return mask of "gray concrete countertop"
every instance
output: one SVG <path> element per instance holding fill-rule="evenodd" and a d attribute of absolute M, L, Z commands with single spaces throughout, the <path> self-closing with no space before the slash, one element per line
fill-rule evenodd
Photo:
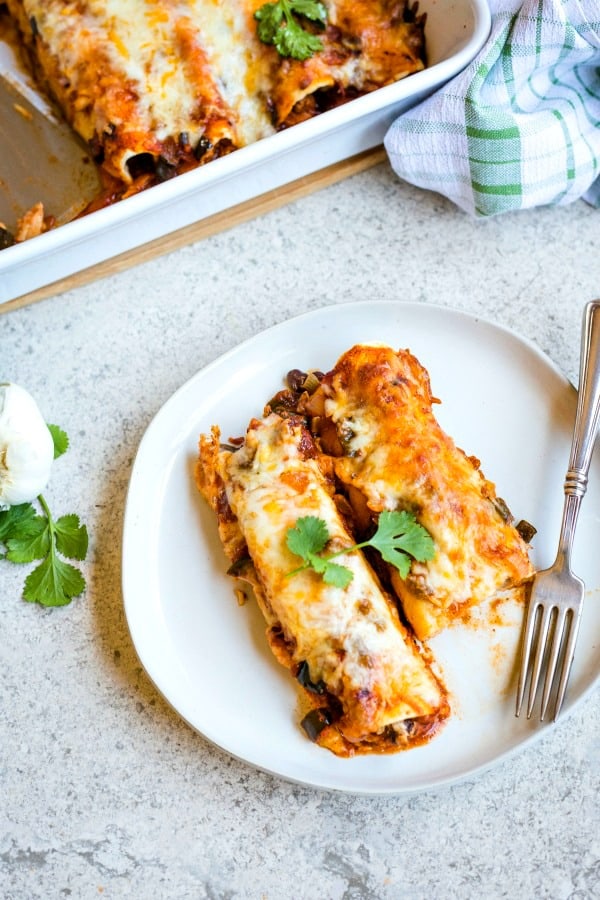
<path fill-rule="evenodd" d="M 9 900 L 64 898 L 255 898 L 259 900 L 358 900 L 362 898 L 600 898 L 600 692 L 596 690 L 542 740 L 478 776 L 432 792 L 400 797 L 370 797 L 331 793 L 288 783 L 230 757 L 184 724 L 149 681 L 133 649 L 124 614 L 120 583 L 122 518 L 133 457 L 150 420 L 177 387 L 215 357 L 267 327 L 310 309 L 362 299 L 435 303 L 459 308 L 510 327 L 536 342 L 570 378 L 576 380 L 582 305 L 600 294 L 600 215 L 582 202 L 563 209 L 542 209 L 474 222 L 442 198 L 401 184 L 384 164 L 266 216 L 113 277 L 0 316 L 0 379 L 18 382 L 33 393 L 49 421 L 61 424 L 72 438 L 69 454 L 55 466 L 47 494 L 58 514 L 77 511 L 90 529 L 90 552 L 83 566 L 89 590 L 65 609 L 44 610 L 20 600 L 26 569 L 0 561 L 0 896 Z"/>

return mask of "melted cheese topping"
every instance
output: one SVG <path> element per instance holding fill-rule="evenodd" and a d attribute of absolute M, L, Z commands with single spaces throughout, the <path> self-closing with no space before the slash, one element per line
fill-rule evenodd
<path fill-rule="evenodd" d="M 221 452 L 217 466 L 231 507 L 244 538 L 274 619 L 279 623 L 295 663 L 307 662 L 312 682 L 322 681 L 343 706 L 343 716 L 337 726 L 347 740 L 358 742 L 381 733 L 387 727 L 414 717 L 447 712 L 444 693 L 399 620 L 396 612 L 361 553 L 347 554 L 340 560 L 354 575 L 347 589 L 328 585 L 312 569 L 289 576 L 303 562 L 288 549 L 285 535 L 301 516 L 317 516 L 326 523 L 330 538 L 326 551 L 330 553 L 354 543 L 343 524 L 316 459 L 306 457 L 303 426 L 273 414 L 250 425 L 243 447 L 235 453 Z M 210 453 L 204 444 L 204 465 L 211 469 Z"/>
<path fill-rule="evenodd" d="M 495 505 L 495 486 L 483 477 L 477 460 L 466 456 L 440 427 L 432 412 L 433 401 L 427 372 L 408 351 L 395 352 L 389 347 L 368 345 L 355 347 L 342 356 L 321 387 L 326 415 L 335 425 L 343 455 L 335 461 L 335 471 L 340 480 L 362 494 L 374 519 L 382 510 L 411 509 L 435 540 L 436 557 L 428 563 L 413 562 L 406 582 L 394 570 L 391 575 L 405 612 L 418 637 L 425 640 L 457 616 L 461 608 L 478 603 L 520 582 L 532 573 L 527 547 L 512 524 L 504 520 Z"/>
<path fill-rule="evenodd" d="M 126 165 L 131 156 L 141 153 L 161 154 L 164 141 L 186 134 L 193 146 L 205 132 L 213 142 L 225 138 L 238 147 L 273 133 L 274 129 L 261 92 L 266 84 L 266 62 L 256 51 L 256 42 L 243 0 L 229 0 L 226 6 L 203 0 L 181 4 L 170 0 L 82 0 L 22 0 L 22 10 L 29 21 L 35 20 L 38 39 L 32 43 L 44 71 L 69 120 L 87 141 L 95 135 L 103 138 L 110 169 L 126 180 L 131 180 Z M 254 92 L 247 91 L 247 84 L 255 85 Z"/>
<path fill-rule="evenodd" d="M 390 8 L 383 0 L 337 0 L 328 5 L 328 26 L 322 34 L 323 49 L 305 62 L 281 57 L 275 49 L 258 41 L 254 13 L 265 0 L 28 0 L 6 0 L 10 11 L 18 22 L 41 76 L 75 129 L 86 140 L 101 146 L 107 171 L 126 182 L 132 181 L 127 163 L 136 155 L 148 154 L 177 168 L 199 163 L 194 151 L 203 137 L 202 161 L 268 136 L 277 129 L 316 114 L 324 108 L 315 96 L 322 91 L 332 91 L 331 105 L 389 83 L 423 67 L 423 22 L 404 22 L 402 6 Z"/>

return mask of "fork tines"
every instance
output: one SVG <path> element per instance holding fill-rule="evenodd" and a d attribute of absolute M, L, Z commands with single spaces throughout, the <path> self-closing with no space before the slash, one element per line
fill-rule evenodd
<path fill-rule="evenodd" d="M 542 678 L 545 672 L 541 702 L 540 721 L 545 719 L 551 697 L 554 693 L 553 721 L 557 720 L 563 703 L 574 655 L 581 614 L 581 604 L 577 609 L 577 604 L 561 605 L 559 601 L 552 602 L 550 597 L 536 599 L 536 586 L 534 582 L 522 641 L 521 664 L 517 694 L 516 715 L 520 716 L 528 682 L 527 718 L 531 717 Z"/>

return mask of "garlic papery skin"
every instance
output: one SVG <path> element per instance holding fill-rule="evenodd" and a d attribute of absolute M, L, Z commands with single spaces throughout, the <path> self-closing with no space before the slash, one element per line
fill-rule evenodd
<path fill-rule="evenodd" d="M 51 433 L 34 399 L 24 388 L 12 383 L 2 383 L 0 387 L 0 510 L 5 510 L 11 506 L 32 501 L 44 490 L 48 482 L 54 455 L 54 445 Z"/>

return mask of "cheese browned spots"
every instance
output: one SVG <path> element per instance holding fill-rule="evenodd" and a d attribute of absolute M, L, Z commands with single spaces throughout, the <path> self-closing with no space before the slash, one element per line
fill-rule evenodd
<path fill-rule="evenodd" d="M 348 497 L 364 520 L 365 509 L 374 522 L 382 510 L 409 509 L 432 536 L 437 550 L 433 561 L 422 563 L 413 561 L 409 576 L 403 581 L 394 569 L 390 573 L 405 614 L 419 639 L 426 639 L 454 620 L 462 611 L 520 583 L 532 574 L 527 545 L 502 511 L 493 485 L 482 473 L 477 459 L 466 455 L 442 429 L 433 414 L 433 399 L 428 373 L 410 352 L 372 344 L 350 348 L 337 362 L 307 406 L 325 415 L 318 426 L 323 432 L 323 441 L 335 456 L 335 473 L 348 490 Z M 324 426 L 324 420 L 334 426 L 333 436 Z"/>

